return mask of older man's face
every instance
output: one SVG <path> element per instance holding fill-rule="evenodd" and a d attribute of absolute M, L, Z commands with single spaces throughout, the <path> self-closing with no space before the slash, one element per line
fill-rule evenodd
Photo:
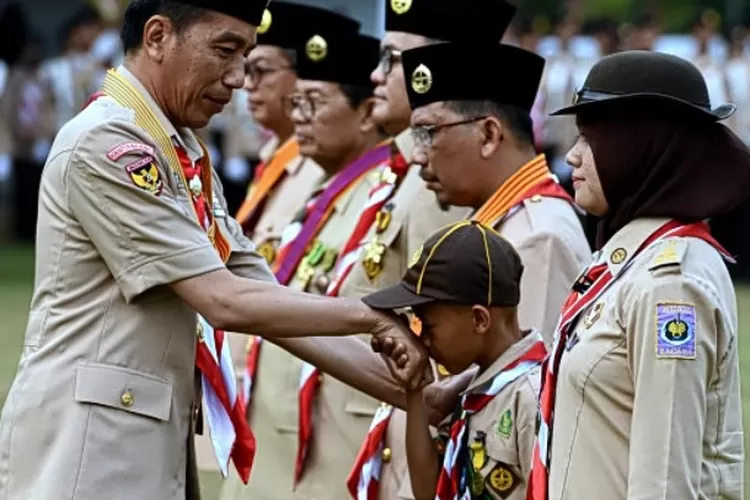
<path fill-rule="evenodd" d="M 160 67 L 163 89 L 157 89 L 161 94 L 161 99 L 175 125 L 192 128 L 201 128 L 207 125 L 211 117 L 220 112 L 231 99 L 233 90 L 243 87 L 245 72 L 245 58 L 255 42 L 255 27 L 232 17 L 216 13 L 210 13 L 178 35 L 168 25 L 164 29 L 163 43 L 150 46 L 151 55 L 158 55 L 161 62 Z"/>

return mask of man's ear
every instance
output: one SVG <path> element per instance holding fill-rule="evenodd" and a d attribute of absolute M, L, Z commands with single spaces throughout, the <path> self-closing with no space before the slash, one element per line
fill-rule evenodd
<path fill-rule="evenodd" d="M 482 143 L 480 153 L 481 157 L 486 160 L 490 158 L 497 150 L 502 142 L 507 139 L 507 130 L 503 123 L 494 116 L 489 116 L 481 121 Z"/>
<path fill-rule="evenodd" d="M 489 332 L 491 325 L 491 316 L 490 312 L 486 307 L 478 305 L 474 305 L 472 308 L 472 315 L 475 332 L 478 334 L 483 335 L 487 334 Z"/>
<path fill-rule="evenodd" d="M 359 104 L 358 109 L 360 116 L 360 131 L 362 134 L 366 134 L 377 128 L 377 125 L 373 119 L 372 115 L 375 103 L 375 99 L 371 96 Z"/>
<path fill-rule="evenodd" d="M 149 58 L 159 63 L 163 60 L 166 47 L 166 43 L 169 37 L 175 35 L 173 23 L 163 15 L 155 15 L 150 18 L 144 26 L 142 45 Z"/>

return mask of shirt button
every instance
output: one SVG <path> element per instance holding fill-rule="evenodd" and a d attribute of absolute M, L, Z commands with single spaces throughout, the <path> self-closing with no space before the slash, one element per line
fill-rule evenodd
<path fill-rule="evenodd" d="M 391 461 L 392 455 L 392 450 L 387 447 L 383 449 L 381 456 L 382 460 L 387 463 Z"/>
<path fill-rule="evenodd" d="M 122 394 L 120 399 L 121 403 L 124 407 L 129 408 L 133 406 L 134 402 L 134 397 L 133 393 L 129 390 L 125 390 Z"/>

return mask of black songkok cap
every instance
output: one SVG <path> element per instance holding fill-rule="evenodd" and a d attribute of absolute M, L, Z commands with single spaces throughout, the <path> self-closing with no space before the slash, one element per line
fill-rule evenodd
<path fill-rule="evenodd" d="M 504 0 L 379 0 L 386 2 L 385 30 L 414 34 L 441 41 L 473 41 L 500 42 L 508 27 L 516 11 L 515 7 Z"/>
<path fill-rule="evenodd" d="M 410 106 L 414 109 L 436 102 L 457 100 L 492 101 L 501 105 L 513 105 L 530 113 L 537 95 L 544 67 L 544 59 L 536 54 L 513 46 L 488 42 L 484 43 L 445 43 L 433 44 L 404 51 L 402 57 Z"/>

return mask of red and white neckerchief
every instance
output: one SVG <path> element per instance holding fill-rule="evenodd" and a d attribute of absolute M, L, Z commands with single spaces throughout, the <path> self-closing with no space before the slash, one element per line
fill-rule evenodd
<path fill-rule="evenodd" d="M 198 315 L 198 342 L 196 352 L 196 364 L 200 370 L 204 406 L 209 434 L 221 472 L 227 477 L 229 460 L 233 460 L 242 480 L 247 483 L 253 460 L 256 446 L 255 439 L 245 417 L 245 408 L 237 390 L 229 344 L 226 340 L 224 331 L 213 328 L 202 316 Z M 213 218 L 212 209 L 204 194 L 200 161 L 194 164 L 182 147 L 176 145 L 175 149 L 186 179 L 193 204 L 204 230 L 208 230 Z"/>
<path fill-rule="evenodd" d="M 347 478 L 347 487 L 353 498 L 357 500 L 373 500 L 378 498 L 379 483 L 382 466 L 382 455 L 385 445 L 386 432 L 393 412 L 393 406 L 383 403 L 378 409 L 374 417 L 363 445 L 358 452 L 354 465 Z"/>
<path fill-rule="evenodd" d="M 709 226 L 704 222 L 685 224 L 671 220 L 654 231 L 639 247 L 628 262 L 614 276 L 606 262 L 600 259 L 584 270 L 564 304 L 557 328 L 551 356 L 544 362 L 541 385 L 540 404 L 540 418 L 536 441 L 532 456 L 532 466 L 527 493 L 527 500 L 548 500 L 550 453 L 553 428 L 556 385 L 556 378 L 570 330 L 582 311 L 599 298 L 635 261 L 638 255 L 661 240 L 672 237 L 690 237 L 702 239 L 713 246 L 727 261 L 734 262 L 730 254 L 711 236 Z"/>
<path fill-rule="evenodd" d="M 357 261 L 368 234 L 376 219 L 377 215 L 400 183 L 409 166 L 401 154 L 394 150 L 395 145 L 391 143 L 391 155 L 386 163 L 376 167 L 379 171 L 381 181 L 368 192 L 368 199 L 360 213 L 355 228 L 342 249 L 334 269 L 335 276 L 327 290 L 326 295 L 332 297 L 338 296 L 341 285 Z M 295 467 L 295 484 L 300 480 L 304 471 L 309 447 L 313 431 L 313 416 L 314 404 L 320 384 L 321 373 L 316 367 L 308 363 L 303 363 L 300 378 L 298 398 L 299 404 L 298 449 Z"/>
<path fill-rule="evenodd" d="M 533 345 L 523 354 L 504 368 L 487 383 L 462 397 L 460 415 L 451 423 L 450 436 L 445 451 L 443 463 L 438 479 L 435 500 L 471 500 L 472 496 L 467 479 L 467 462 L 465 458 L 468 451 L 466 444 L 466 434 L 468 430 L 468 421 L 471 416 L 481 410 L 508 385 L 541 364 L 548 354 L 540 334 L 534 333 L 537 338 Z"/>

